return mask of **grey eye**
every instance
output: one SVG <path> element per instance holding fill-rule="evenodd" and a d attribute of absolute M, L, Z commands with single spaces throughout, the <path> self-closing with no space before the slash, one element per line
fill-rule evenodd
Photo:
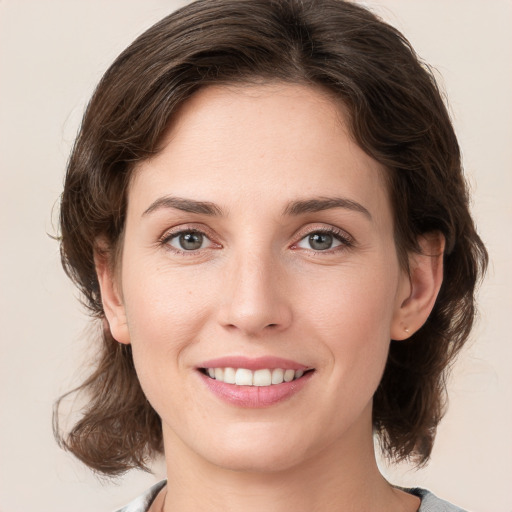
<path fill-rule="evenodd" d="M 202 234 L 203 233 L 192 231 L 178 233 L 169 241 L 170 245 L 178 249 L 186 251 L 194 251 L 199 249 L 204 248 L 205 244 L 209 241 L 207 237 Z"/>
<path fill-rule="evenodd" d="M 319 232 L 315 232 L 308 235 L 301 240 L 297 245 L 302 248 L 315 250 L 316 251 L 323 251 L 331 249 L 337 246 L 341 245 L 341 241 L 339 240 L 333 235 L 329 233 Z"/>
<path fill-rule="evenodd" d="M 310 235 L 309 236 L 309 243 L 311 247 L 315 250 L 325 250 L 331 248 L 333 241 L 333 236 L 328 234 L 322 233 L 315 233 Z"/>

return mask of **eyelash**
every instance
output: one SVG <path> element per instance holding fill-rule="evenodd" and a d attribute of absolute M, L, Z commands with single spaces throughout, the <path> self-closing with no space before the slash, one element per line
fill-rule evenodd
<path fill-rule="evenodd" d="M 164 246 L 168 250 L 176 254 L 186 256 L 196 255 L 205 249 L 191 250 L 180 249 L 171 245 L 170 242 L 181 235 L 188 234 L 197 234 L 201 235 L 213 245 L 219 247 L 221 245 L 211 241 L 212 236 L 207 233 L 203 230 L 193 227 L 188 228 L 181 228 L 175 231 L 167 231 L 159 240 L 159 245 Z"/>
<path fill-rule="evenodd" d="M 347 233 L 337 228 L 332 227 L 328 228 L 324 227 L 309 229 L 306 233 L 301 233 L 300 238 L 297 242 L 293 243 L 291 247 L 293 249 L 297 248 L 299 243 L 311 236 L 315 234 L 329 235 L 333 237 L 334 240 L 340 242 L 340 245 L 325 250 L 305 249 L 316 255 L 321 255 L 325 254 L 328 255 L 337 252 L 352 248 L 354 245 L 354 239 Z"/>
<path fill-rule="evenodd" d="M 354 246 L 354 241 L 352 237 L 342 230 L 332 227 L 328 228 L 323 227 L 311 229 L 300 234 L 300 238 L 289 247 L 294 250 L 298 248 L 298 244 L 307 238 L 315 234 L 331 235 L 335 241 L 340 242 L 340 245 L 325 250 L 303 249 L 315 254 L 330 254 L 348 249 Z M 168 250 L 178 255 L 189 256 L 196 255 L 207 248 L 202 248 L 195 250 L 190 250 L 180 249 L 171 245 L 170 242 L 181 235 L 186 234 L 198 234 L 204 237 L 214 246 L 221 247 L 221 245 L 212 241 L 212 237 L 205 231 L 194 227 L 189 228 L 181 228 L 176 231 L 166 232 L 159 240 L 159 245 L 163 246 Z"/>

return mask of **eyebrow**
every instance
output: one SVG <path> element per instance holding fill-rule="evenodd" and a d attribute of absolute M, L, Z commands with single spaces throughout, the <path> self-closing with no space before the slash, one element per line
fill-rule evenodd
<path fill-rule="evenodd" d="M 156 200 L 143 212 L 142 216 L 147 215 L 159 209 L 166 208 L 173 208 L 190 213 L 203 214 L 211 216 L 223 216 L 224 214 L 221 208 L 214 203 L 205 201 L 200 201 L 170 196 L 165 196 Z"/>
<path fill-rule="evenodd" d="M 372 220 L 371 214 L 364 206 L 357 202 L 346 198 L 336 197 L 320 197 L 316 198 L 293 201 L 288 204 L 283 211 L 283 216 L 297 216 L 307 213 L 312 213 L 337 208 L 341 208 L 361 213 L 365 215 L 368 219 Z M 225 216 L 223 209 L 214 203 L 206 201 L 200 201 L 171 196 L 164 196 L 156 200 L 143 212 L 142 216 L 145 216 L 157 210 L 169 208 L 177 209 L 186 212 L 206 215 L 211 216 Z"/>
<path fill-rule="evenodd" d="M 338 197 L 320 197 L 311 199 L 294 201 L 287 205 L 283 213 L 287 215 L 295 216 L 307 213 L 312 213 L 330 209 L 339 208 L 346 209 L 364 214 L 369 220 L 373 220 L 370 213 L 364 206 L 357 202 L 346 198 Z"/>

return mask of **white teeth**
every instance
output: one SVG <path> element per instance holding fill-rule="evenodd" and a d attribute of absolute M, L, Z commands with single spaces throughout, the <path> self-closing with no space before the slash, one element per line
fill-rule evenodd
<path fill-rule="evenodd" d="M 236 383 L 236 372 L 234 368 L 225 368 L 224 371 L 224 381 L 225 383 L 234 384 Z"/>
<path fill-rule="evenodd" d="M 295 375 L 295 371 L 292 369 L 287 369 L 284 373 L 284 380 L 285 382 L 289 382 L 293 380 Z"/>
<path fill-rule="evenodd" d="M 236 370 L 235 379 L 235 383 L 236 385 L 240 385 L 251 386 L 253 383 L 253 372 L 247 369 L 240 368 Z"/>
<path fill-rule="evenodd" d="M 271 371 L 268 369 L 262 369 L 260 370 L 256 370 L 253 375 L 253 385 L 256 386 L 270 386 L 271 384 Z"/>
<path fill-rule="evenodd" d="M 274 369 L 262 369 L 254 371 L 242 368 L 237 369 L 228 367 L 229 368 L 207 368 L 206 373 L 212 378 L 219 381 L 230 384 L 234 384 L 242 386 L 258 386 L 263 387 L 280 384 L 284 382 L 290 382 L 303 376 L 305 370 L 282 369 L 278 368 Z"/>
<path fill-rule="evenodd" d="M 274 384 L 279 384 L 283 382 L 284 380 L 284 370 L 279 368 L 272 370 L 272 374 L 271 383 Z"/>

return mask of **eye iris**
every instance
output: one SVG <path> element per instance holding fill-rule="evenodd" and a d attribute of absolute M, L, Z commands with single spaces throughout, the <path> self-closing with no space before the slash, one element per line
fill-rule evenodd
<path fill-rule="evenodd" d="M 185 250 L 196 250 L 202 247 L 203 239 L 203 234 L 190 232 L 179 235 L 179 240 L 180 246 Z"/>
<path fill-rule="evenodd" d="M 325 233 L 314 233 L 309 236 L 309 242 L 311 247 L 315 250 L 325 250 L 331 248 L 333 241 L 333 236 L 329 234 Z"/>

